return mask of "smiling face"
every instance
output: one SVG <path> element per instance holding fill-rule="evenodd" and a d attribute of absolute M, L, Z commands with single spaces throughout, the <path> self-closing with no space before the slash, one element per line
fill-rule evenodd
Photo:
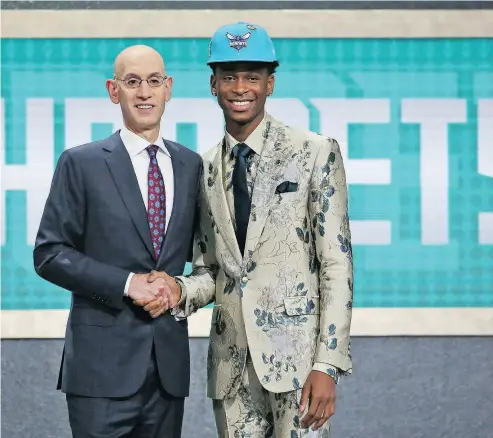
<path fill-rule="evenodd" d="M 121 52 L 115 60 L 115 68 L 114 79 L 107 81 L 106 85 L 112 102 L 120 105 L 125 126 L 130 130 L 151 142 L 155 141 L 158 135 L 162 116 L 164 111 L 166 102 L 170 100 L 171 95 L 172 79 L 166 77 L 164 62 L 158 52 L 147 46 L 132 46 Z"/>
<path fill-rule="evenodd" d="M 211 89 L 213 94 L 217 96 L 219 104 L 223 111 L 228 132 L 240 141 L 244 141 L 249 134 L 256 128 L 263 118 L 266 99 L 273 91 L 274 85 L 274 77 L 268 65 L 263 64 L 247 63 L 236 63 L 220 64 L 215 67 L 215 71 L 211 78 Z"/>

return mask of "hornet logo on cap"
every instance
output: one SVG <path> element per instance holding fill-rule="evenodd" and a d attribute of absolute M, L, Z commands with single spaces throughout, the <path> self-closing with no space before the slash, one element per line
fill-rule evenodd
<path fill-rule="evenodd" d="M 252 32 L 248 32 L 242 35 L 234 35 L 228 32 L 227 31 L 226 35 L 229 40 L 229 44 L 230 46 L 238 51 L 247 46 L 247 41 L 250 37 Z"/>

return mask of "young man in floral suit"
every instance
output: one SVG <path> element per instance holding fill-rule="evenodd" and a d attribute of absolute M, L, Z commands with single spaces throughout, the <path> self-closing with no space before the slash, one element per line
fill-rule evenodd
<path fill-rule="evenodd" d="M 208 396 L 212 399 L 219 437 L 270 437 L 274 431 L 277 438 L 293 438 L 309 436 L 329 437 L 329 418 L 334 412 L 337 380 L 342 375 L 351 373 L 350 332 L 352 305 L 353 276 L 346 179 L 340 151 L 336 140 L 286 126 L 264 111 L 266 98 L 273 93 L 275 68 L 279 65 L 271 39 L 262 27 L 241 22 L 219 28 L 210 42 L 208 64 L 212 67 L 211 89 L 224 113 L 226 132 L 220 142 L 204 156 L 204 173 L 201 186 L 199 229 L 196 238 L 193 272 L 187 276 L 176 277 L 176 282 L 164 273 L 154 273 L 169 280 L 175 295 L 171 305 L 178 303 L 173 312 L 177 318 L 187 316 L 214 300 L 208 361 Z M 152 312 L 153 302 L 146 306 Z"/>

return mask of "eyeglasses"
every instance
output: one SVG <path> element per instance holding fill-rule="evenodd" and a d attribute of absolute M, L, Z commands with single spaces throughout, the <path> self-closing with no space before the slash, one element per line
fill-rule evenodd
<path fill-rule="evenodd" d="M 124 83 L 126 87 L 133 89 L 140 87 L 141 83 L 145 80 L 151 88 L 156 88 L 161 86 L 167 78 L 167 76 L 153 76 L 147 79 L 143 79 L 136 77 L 131 77 L 123 79 L 114 77 L 114 79 L 120 81 Z"/>

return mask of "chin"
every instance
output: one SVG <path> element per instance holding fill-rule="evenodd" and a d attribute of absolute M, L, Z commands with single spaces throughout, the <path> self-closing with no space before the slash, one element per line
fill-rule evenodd
<path fill-rule="evenodd" d="M 140 118 L 137 122 L 141 129 L 145 130 L 149 130 L 153 129 L 157 126 L 159 125 L 159 120 L 147 118 Z"/>
<path fill-rule="evenodd" d="M 246 113 L 240 112 L 230 112 L 229 117 L 234 121 L 239 124 L 247 124 L 251 122 L 255 119 L 256 116 L 257 115 L 251 112 L 244 112 Z"/>

